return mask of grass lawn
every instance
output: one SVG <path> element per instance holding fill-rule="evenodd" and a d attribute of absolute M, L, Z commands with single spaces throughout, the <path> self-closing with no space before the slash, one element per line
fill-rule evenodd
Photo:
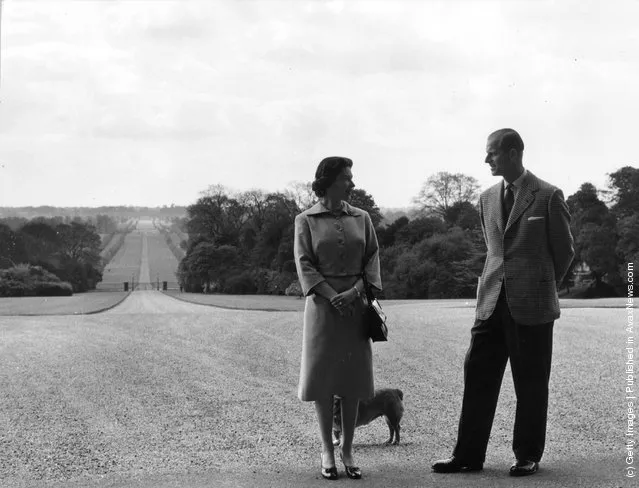
<path fill-rule="evenodd" d="M 171 290 L 162 292 L 177 299 L 192 303 L 232 309 L 271 311 L 301 311 L 304 309 L 305 299 L 297 297 L 266 295 L 233 295 L 211 294 L 187 293 Z"/>
<path fill-rule="evenodd" d="M 109 262 L 107 263 L 103 272 L 103 280 L 97 285 L 97 289 L 104 290 L 123 289 L 123 282 L 139 281 L 143 236 L 139 231 L 135 230 L 126 235 L 122 246 Z"/>
<path fill-rule="evenodd" d="M 78 293 L 68 297 L 20 297 L 0 298 L 0 316 L 11 315 L 60 315 L 93 314 L 113 307 L 118 304 L 128 296 L 128 293 L 120 291 L 121 292 L 98 292 Z"/>
<path fill-rule="evenodd" d="M 170 290 L 163 293 L 187 302 L 225 308 L 247 310 L 278 311 L 303 311 L 305 300 L 298 297 L 266 295 L 235 295 L 213 294 L 187 293 Z M 443 308 L 461 308 L 465 307 L 475 309 L 475 299 L 450 299 L 416 300 L 381 300 L 382 306 L 428 304 Z M 575 299 L 560 299 L 561 308 L 625 308 L 626 298 Z"/>
<path fill-rule="evenodd" d="M 184 304 L 180 313 L 116 313 L 117 308 L 104 314 L 60 317 L 2 317 L 0 327 L 0 486 L 110 486 L 108 479 L 140 480 L 147 477 L 182 474 L 221 473 L 229 480 L 251 473 L 299 473 L 299 487 L 318 482 L 319 447 L 313 405 L 296 400 L 301 338 L 301 312 L 240 311 Z M 456 477 L 445 480 L 430 473 L 430 461 L 450 454 L 455 440 L 462 390 L 462 365 L 474 312 L 471 305 L 428 301 L 385 305 L 391 328 L 390 342 L 374 345 L 376 386 L 400 387 L 405 393 L 406 414 L 402 426 L 402 444 L 393 448 L 380 445 L 389 433 L 382 419 L 356 431 L 356 456 L 368 479 L 418 471 L 424 486 L 463 486 Z M 621 487 L 624 444 L 623 372 L 624 310 L 611 308 L 571 309 L 556 324 L 548 435 L 544 469 L 560 479 L 567 462 L 613 465 Z M 481 486 L 511 486 L 499 483 L 513 458 L 510 446 L 515 404 L 511 377 L 507 371 L 484 472 L 475 481 L 486 480 Z M 601 471 L 586 486 L 611 486 L 607 472 Z"/>

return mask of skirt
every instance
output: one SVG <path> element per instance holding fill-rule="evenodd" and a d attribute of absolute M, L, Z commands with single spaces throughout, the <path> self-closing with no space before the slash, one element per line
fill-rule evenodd
<path fill-rule="evenodd" d="M 351 313 L 346 312 L 343 316 L 331 305 L 330 301 L 319 295 L 313 294 L 306 298 L 304 316 L 302 348 L 298 398 L 303 401 L 312 401 L 324 399 L 332 395 L 349 398 L 368 399 L 374 395 L 374 387 L 371 342 L 363 324 L 364 301 L 355 300 Z M 339 293 L 352 287 L 359 277 L 357 276 L 327 278 L 327 282 Z"/>

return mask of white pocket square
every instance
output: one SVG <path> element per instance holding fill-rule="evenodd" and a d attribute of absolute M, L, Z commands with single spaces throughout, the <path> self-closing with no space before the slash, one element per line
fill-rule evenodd
<path fill-rule="evenodd" d="M 528 221 L 533 221 L 542 220 L 546 217 L 540 216 L 530 216 L 532 217 L 528 217 Z"/>

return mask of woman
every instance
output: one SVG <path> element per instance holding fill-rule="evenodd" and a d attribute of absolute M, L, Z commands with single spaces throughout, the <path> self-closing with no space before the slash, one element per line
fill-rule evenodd
<path fill-rule="evenodd" d="M 300 378 L 298 395 L 301 401 L 314 401 L 322 440 L 321 473 L 325 479 L 337 479 L 332 437 L 333 400 L 335 395 L 341 398 L 342 427 L 341 458 L 349 478 L 361 479 L 361 471 L 354 462 L 352 447 L 359 400 L 372 397 L 374 393 L 371 342 L 363 325 L 364 286 L 361 274 L 364 270 L 370 284 L 381 291 L 378 241 L 368 212 L 349 205 L 346 200 L 354 187 L 351 170 L 352 160 L 342 157 L 330 157 L 320 161 L 312 187 L 319 200 L 314 206 L 298 215 L 295 220 L 294 254 L 299 280 L 306 296 Z"/>

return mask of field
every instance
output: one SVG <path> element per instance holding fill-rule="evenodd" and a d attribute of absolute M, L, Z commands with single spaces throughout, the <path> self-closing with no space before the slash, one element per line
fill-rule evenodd
<path fill-rule="evenodd" d="M 156 286 L 159 280 L 160 286 L 164 280 L 171 283 L 173 288 L 177 287 L 177 279 L 175 275 L 178 263 L 159 231 L 155 228 L 151 220 L 139 220 L 136 228 L 126 235 L 124 244 L 105 267 L 102 282 L 98 285 L 97 290 L 123 290 L 123 282 L 130 282 L 141 283 L 144 288 L 150 288 L 152 284 Z"/>
<path fill-rule="evenodd" d="M 319 450 L 313 407 L 296 399 L 302 315 L 300 311 L 273 312 L 225 309 L 188 303 L 154 291 L 133 292 L 121 305 L 101 314 L 83 316 L 3 317 L 0 326 L 0 476 L 2 486 L 104 486 L 112 487 L 203 486 L 327 486 L 318 476 Z M 458 301 L 384 303 L 392 328 L 390 343 L 374 345 L 376 385 L 399 387 L 404 391 L 406 408 L 401 446 L 383 447 L 388 431 L 381 419 L 357 431 L 356 454 L 365 476 L 362 486 L 514 486 L 506 471 L 512 460 L 510 447 L 514 410 L 514 391 L 507 371 L 484 472 L 476 475 L 434 476 L 428 467 L 432 460 L 449 455 L 454 442 L 462 389 L 462 364 L 473 316 L 472 304 Z M 622 467 L 624 457 L 623 356 L 625 310 L 618 308 L 567 308 L 556 327 L 547 448 L 541 471 L 526 486 L 624 486 Z M 269 299 L 257 297 L 260 308 Z"/>
<path fill-rule="evenodd" d="M 138 230 L 133 230 L 125 236 L 124 243 L 112 259 L 107 263 L 103 272 L 103 280 L 97 286 L 97 290 L 123 290 L 123 282 L 139 281 L 141 259 L 143 239 L 143 234 Z"/>
<path fill-rule="evenodd" d="M 155 230 L 147 233 L 149 260 L 149 270 L 151 281 L 159 281 L 160 285 L 164 281 L 174 284 L 177 283 L 176 270 L 177 272 L 178 262 L 173 253 L 167 245 L 162 234 L 159 231 Z"/>
<path fill-rule="evenodd" d="M 188 235 L 178 229 L 169 222 L 157 219 L 153 221 L 157 229 L 163 231 L 170 240 L 170 244 L 168 243 L 177 259 L 182 259 L 185 255 L 185 251 L 180 246 L 181 243 L 188 240 Z M 164 236 L 162 236 L 163 240 Z"/>

